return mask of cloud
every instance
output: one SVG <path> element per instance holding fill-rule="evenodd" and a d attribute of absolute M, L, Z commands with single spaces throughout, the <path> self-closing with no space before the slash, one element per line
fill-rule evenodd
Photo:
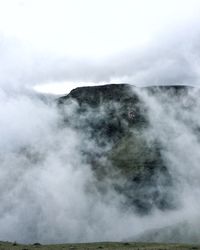
<path fill-rule="evenodd" d="M 195 219 L 199 210 L 199 203 L 196 198 L 199 193 L 199 141 L 198 130 L 200 123 L 198 116 L 199 104 L 199 92 L 194 89 L 183 97 L 173 96 L 173 90 L 166 94 L 159 93 L 155 96 L 134 88 L 136 92 L 148 108 L 149 127 L 142 131 L 141 135 L 148 144 L 158 140 L 160 145 L 162 156 L 173 179 L 173 188 L 168 187 L 163 191 L 176 197 L 176 205 L 173 209 L 165 210 L 159 209 L 154 206 L 151 212 L 145 216 L 140 215 L 133 209 L 124 207 L 124 195 L 118 193 L 114 187 L 116 181 L 123 186 L 123 178 L 119 178 L 118 173 L 112 173 L 116 178 L 107 178 L 99 184 L 94 172 L 92 163 L 87 160 L 87 155 L 98 155 L 99 160 L 108 165 L 103 153 L 109 151 L 112 145 L 106 138 L 95 136 L 91 138 L 90 129 L 86 124 L 93 122 L 97 123 L 107 117 L 108 106 L 102 106 L 97 113 L 92 109 L 87 109 L 85 113 L 77 114 L 77 103 L 71 103 L 64 107 L 65 117 L 69 122 L 63 124 L 63 113 L 52 103 L 47 103 L 36 97 L 25 93 L 11 95 L 1 90 L 0 107 L 0 116 L 2 117 L 0 125 L 1 139 L 0 146 L 1 152 L 0 156 L 1 164 L 0 198 L 1 202 L 0 215 L 0 223 L 5 226 L 0 229 L 0 237 L 4 240 L 23 242 L 40 242 L 44 243 L 57 242 L 77 242 L 123 240 L 128 238 L 135 239 L 144 232 L 178 225 L 183 222 L 188 225 L 180 238 L 175 239 L 182 241 L 194 241 L 187 234 L 188 238 L 184 235 L 187 230 L 192 233 L 199 226 Z M 162 175 L 156 187 L 162 193 Z M 116 171 L 114 166 L 108 170 Z M 144 185 L 143 192 L 148 193 Z M 114 104 L 115 109 L 119 108 Z M 156 240 L 161 240 L 163 236 Z M 166 241 L 171 241 L 166 237 Z"/>
<path fill-rule="evenodd" d="M 195 21 L 187 27 L 183 25 L 181 28 L 170 31 L 164 31 L 159 35 L 147 46 L 142 47 L 138 49 L 129 49 L 112 56 L 96 59 L 81 57 L 77 58 L 72 56 L 49 54 L 44 51 L 40 51 L 28 45 L 17 40 L 9 39 L 2 36 L 1 41 L 0 48 L 2 55 L 0 62 L 1 66 L 0 86 L 10 91 L 25 88 L 32 88 L 32 86 L 53 83 L 53 85 L 65 82 L 70 83 L 70 89 L 78 84 L 82 85 L 86 85 L 92 82 L 97 84 L 103 82 L 124 82 L 139 86 L 150 85 L 170 85 L 177 84 L 199 86 L 199 35 L 198 22 Z"/>
<path fill-rule="evenodd" d="M 96 180 L 90 164 L 85 160 L 84 150 L 95 154 L 112 146 L 108 143 L 105 148 L 100 147 L 89 135 L 87 130 L 81 130 L 77 131 L 74 127 L 63 124 L 63 117 L 53 103 L 46 103 L 32 94 L 31 90 L 33 86 L 50 82 L 80 82 L 86 84 L 90 82 L 126 82 L 139 86 L 181 84 L 199 86 L 199 21 L 194 18 L 191 23 L 187 21 L 174 28 L 164 29 L 147 44 L 134 48 L 125 48 L 117 53 L 104 56 L 98 58 L 84 55 L 79 56 L 64 52 L 62 45 L 59 53 L 39 47 L 11 34 L 1 33 L 0 46 L 0 138 L 0 158 L 1 162 L 0 193 L 1 206 L 0 211 L 0 224 L 4 225 L 0 230 L 0 238 L 4 240 L 26 242 L 67 242 L 121 240 L 131 237 L 150 229 L 155 229 L 182 222 L 184 217 L 190 229 L 199 228 L 198 223 L 193 223 L 198 216 L 199 203 L 196 198 L 199 194 L 199 137 L 197 132 L 200 124 L 198 117 L 199 101 L 198 93 L 192 92 L 180 102 L 171 101 L 171 96 L 152 97 L 145 93 L 138 92 L 148 107 L 150 126 L 144 133 L 147 140 L 159 140 L 163 149 L 162 153 L 170 170 L 176 181 L 174 192 L 177 198 L 177 209 L 165 212 L 154 209 L 150 215 L 141 217 L 131 210 L 125 211 L 121 206 L 124 197 L 119 195 L 113 188 L 112 180 L 106 183 L 107 192 L 103 195 L 95 185 Z M 73 104 L 65 110 L 73 125 L 78 123 L 74 117 L 77 105 Z M 94 114 L 90 109 L 82 121 L 93 118 Z M 96 116 L 97 121 L 106 114 L 104 108 Z M 194 105 L 188 111 L 184 106 L 194 102 Z"/>
<path fill-rule="evenodd" d="M 161 153 L 164 160 L 170 173 L 173 177 L 173 182 L 175 185 L 173 189 L 178 207 L 175 209 L 177 213 L 173 214 L 173 220 L 171 220 L 171 225 L 167 226 L 163 224 L 162 227 L 151 231 L 139 239 L 145 240 L 176 242 L 197 242 L 196 230 L 200 227 L 198 220 L 199 203 L 196 198 L 199 193 L 199 179 L 200 175 L 199 162 L 199 150 L 200 146 L 199 139 L 199 131 L 200 121 L 198 117 L 199 104 L 199 90 L 195 88 L 188 89 L 179 93 L 172 89 L 165 93 L 161 90 L 153 95 L 144 91 L 138 91 L 139 95 L 148 107 L 149 127 L 144 133 L 145 138 L 151 143 L 154 141 L 160 142 Z M 169 214 L 167 218 L 172 218 Z"/>
<path fill-rule="evenodd" d="M 134 225 L 139 222 L 137 216 L 129 212 L 121 211 L 120 204 L 121 197 L 117 194 L 109 183 L 107 183 L 107 192 L 102 194 L 96 186 L 96 179 L 90 165 L 86 161 L 83 151 L 97 153 L 102 150 L 89 136 L 87 130 L 77 130 L 68 125 L 63 126 L 63 119 L 57 109 L 54 105 L 47 104 L 40 100 L 28 95 L 20 95 L 10 96 L 1 94 L 0 104 L 0 115 L 2 119 L 0 124 L 1 138 L 0 146 L 1 152 L 0 157 L 1 161 L 0 172 L 1 170 L 0 199 L 1 203 L 0 214 L 0 222 L 3 226 L 0 230 L 0 237 L 4 240 L 23 242 L 29 243 L 32 242 L 80 242 L 106 240 L 118 240 L 126 237 L 134 232 Z M 71 123 L 77 125 L 77 121 L 73 119 L 76 109 L 76 105 L 66 107 L 66 115 L 71 119 Z M 82 118 L 82 122 L 90 117 L 90 111 L 88 117 Z M 99 120 L 102 114 L 98 114 Z M 138 225 L 137 230 L 142 228 Z"/>

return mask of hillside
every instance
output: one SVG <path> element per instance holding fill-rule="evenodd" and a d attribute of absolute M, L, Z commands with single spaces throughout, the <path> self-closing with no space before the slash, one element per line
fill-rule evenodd
<path fill-rule="evenodd" d="M 159 99 L 163 94 L 169 97 L 168 100 L 179 100 L 185 96 L 191 88 L 184 86 L 169 86 L 138 88 L 125 84 L 113 84 L 101 86 L 76 88 L 69 93 L 69 95 L 61 97 L 58 102 L 64 116 L 64 122 L 76 129 L 77 132 L 82 132 L 92 141 L 96 148 L 96 152 L 92 151 L 86 147 L 83 153 L 86 157 L 86 161 L 90 164 L 96 176 L 97 184 L 101 190 L 105 188 L 103 184 L 107 179 L 112 180 L 112 186 L 117 192 L 125 197 L 122 202 L 125 209 L 131 209 L 142 215 L 150 213 L 152 209 L 156 208 L 162 211 L 175 209 L 177 205 L 176 198 L 173 191 L 174 190 L 175 178 L 169 171 L 162 153 L 162 146 L 158 139 L 150 140 L 145 136 L 146 132 L 150 126 L 148 114 L 148 106 L 141 97 L 140 92 L 143 91 L 149 95 Z M 66 107 L 71 105 L 74 106 L 73 113 L 66 113 Z"/>

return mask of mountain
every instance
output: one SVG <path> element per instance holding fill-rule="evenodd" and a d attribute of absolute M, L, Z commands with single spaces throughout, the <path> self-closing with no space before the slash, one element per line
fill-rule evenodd
<path fill-rule="evenodd" d="M 156 97 L 159 101 L 163 95 L 167 95 L 170 103 L 172 99 L 178 101 L 185 96 L 193 88 L 185 86 L 156 86 L 139 88 L 126 84 L 110 84 L 108 85 L 89 87 L 82 87 L 72 90 L 69 94 L 58 99 L 58 105 L 64 118 L 63 123 L 68 126 L 71 126 L 76 131 L 85 135 L 82 152 L 86 161 L 91 167 L 96 177 L 96 184 L 102 192 L 108 192 L 104 184 L 108 180 L 114 190 L 119 194 L 123 196 L 122 203 L 122 207 L 130 209 L 143 216 L 150 213 L 155 208 L 162 211 L 175 209 L 177 206 L 176 196 L 173 191 L 176 183 L 174 176 L 169 170 L 162 153 L 162 145 L 158 139 L 150 140 L 146 135 L 146 131 L 151 127 L 148 111 L 148 106 L 141 93 L 145 92 L 145 95 Z"/>

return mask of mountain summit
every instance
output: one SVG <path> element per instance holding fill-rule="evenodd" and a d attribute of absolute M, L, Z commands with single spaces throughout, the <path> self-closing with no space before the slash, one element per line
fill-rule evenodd
<path fill-rule="evenodd" d="M 82 87 L 74 89 L 67 95 L 59 98 L 58 103 L 64 118 L 64 123 L 76 129 L 77 133 L 82 133 L 90 139 L 91 143 L 96 150 L 91 150 L 89 145 L 85 145 L 83 152 L 86 161 L 92 168 L 96 177 L 98 187 L 102 188 L 105 181 L 111 180 L 112 188 L 117 192 L 124 196 L 123 202 L 123 206 L 130 208 L 140 214 L 147 214 L 153 209 L 168 210 L 175 209 L 177 205 L 173 190 L 175 181 L 168 167 L 162 154 L 163 149 L 158 137 L 153 139 L 146 135 L 151 124 L 148 110 L 149 108 L 143 97 L 143 91 L 147 96 L 159 99 L 164 95 L 168 97 L 168 100 L 178 100 L 187 94 L 193 88 L 185 86 L 156 86 L 139 88 L 126 84 L 111 84 L 107 85 L 90 87 Z M 68 107 L 72 107 L 73 112 L 67 113 Z"/>

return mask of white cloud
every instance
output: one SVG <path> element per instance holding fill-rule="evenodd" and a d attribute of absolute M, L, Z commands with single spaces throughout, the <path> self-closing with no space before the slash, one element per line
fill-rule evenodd
<path fill-rule="evenodd" d="M 180 25 L 198 16 L 200 5 L 199 1 L 194 0 L 190 1 L 187 0 L 183 1 L 178 0 L 172 1 L 161 1 L 155 0 L 151 1 L 143 0 L 111 0 L 107 1 L 103 0 L 87 0 L 83 1 L 79 0 L 56 0 L 34 0 L 20 1 L 16 0 L 0 1 L 0 31 L 6 35 L 13 36 L 22 41 L 27 42 L 37 49 L 61 55 L 68 55 L 78 57 L 82 56 L 87 57 L 98 57 L 107 56 L 125 49 L 136 47 L 147 44 L 154 37 L 156 33 L 163 29 L 169 29 L 174 26 Z"/>

